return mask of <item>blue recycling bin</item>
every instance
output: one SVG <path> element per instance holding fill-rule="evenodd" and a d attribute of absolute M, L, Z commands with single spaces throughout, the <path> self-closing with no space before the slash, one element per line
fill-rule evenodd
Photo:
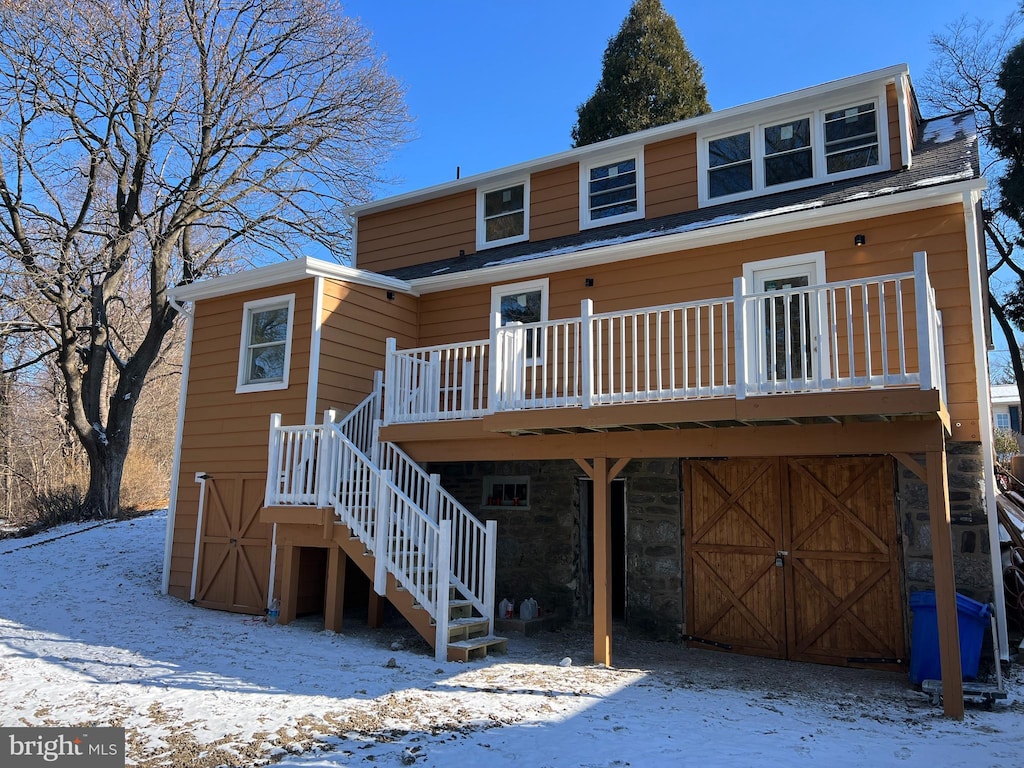
<path fill-rule="evenodd" d="M 928 590 L 911 593 L 909 602 L 913 615 L 911 653 L 909 677 L 912 683 L 919 684 L 926 679 L 940 680 L 941 676 L 935 591 Z M 984 631 L 990 624 L 991 607 L 956 593 L 962 676 L 964 680 L 974 680 L 977 676 Z"/>

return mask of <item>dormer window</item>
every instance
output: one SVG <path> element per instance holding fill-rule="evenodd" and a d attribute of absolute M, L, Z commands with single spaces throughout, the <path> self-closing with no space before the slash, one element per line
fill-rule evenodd
<path fill-rule="evenodd" d="M 753 171 L 751 155 L 751 137 L 749 131 L 738 134 L 708 141 L 708 165 L 709 193 L 712 198 L 749 191 L 753 188 Z"/>
<path fill-rule="evenodd" d="M 477 213 L 477 248 L 481 249 L 528 240 L 529 204 L 529 185 L 526 181 L 495 188 L 478 190 Z"/>
<path fill-rule="evenodd" d="M 588 164 L 584 163 L 580 167 L 581 228 L 594 227 L 643 217 L 644 196 L 643 191 L 643 157 L 641 153 L 616 157 L 603 157 Z"/>
<path fill-rule="evenodd" d="M 830 174 L 878 165 L 879 159 L 879 144 L 875 104 L 873 102 L 824 113 L 824 142 L 827 170 Z"/>
<path fill-rule="evenodd" d="M 888 142 L 887 122 L 879 119 L 879 104 L 885 104 L 883 95 L 872 98 L 863 98 L 848 104 L 795 115 L 779 114 L 780 109 L 758 123 L 745 125 L 732 120 L 732 130 L 724 130 L 717 135 L 702 137 L 698 144 L 699 197 L 703 205 L 719 203 L 888 169 L 888 153 L 880 149 Z"/>
<path fill-rule="evenodd" d="M 784 184 L 813 177 L 813 163 L 811 145 L 811 130 L 809 117 L 764 127 L 764 186 Z"/>

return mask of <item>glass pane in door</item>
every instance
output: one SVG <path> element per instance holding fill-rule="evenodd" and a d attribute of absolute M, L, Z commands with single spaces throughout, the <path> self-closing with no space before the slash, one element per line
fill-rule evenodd
<path fill-rule="evenodd" d="M 792 290 L 809 286 L 809 278 L 806 274 L 764 280 L 763 292 L 780 291 L 782 295 L 764 300 L 763 315 L 766 359 L 766 369 L 769 380 L 780 382 L 805 379 L 812 376 L 812 330 L 810 298 L 806 292 Z"/>

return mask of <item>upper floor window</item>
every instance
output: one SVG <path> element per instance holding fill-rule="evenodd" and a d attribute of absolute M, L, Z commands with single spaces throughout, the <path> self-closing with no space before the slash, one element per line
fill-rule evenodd
<path fill-rule="evenodd" d="M 633 155 L 614 158 L 605 157 L 589 164 L 581 164 L 581 227 L 586 228 L 643 217 L 643 158 L 641 152 Z"/>
<path fill-rule="evenodd" d="M 710 197 L 718 197 L 748 191 L 753 188 L 753 173 L 751 153 L 751 137 L 749 131 L 734 135 L 708 141 L 708 165 L 709 193 Z"/>
<path fill-rule="evenodd" d="M 874 166 L 879 163 L 879 143 L 875 103 L 872 102 L 824 113 L 824 146 L 827 173 L 834 173 Z"/>
<path fill-rule="evenodd" d="M 783 123 L 764 127 L 764 182 L 767 187 L 813 177 L 813 161 L 812 157 L 810 119 L 803 118 Z"/>
<path fill-rule="evenodd" d="M 282 389 L 287 388 L 294 308 L 294 294 L 286 296 L 248 302 L 244 305 L 238 377 L 236 392 L 243 392 Z"/>
<path fill-rule="evenodd" d="M 493 189 L 483 189 L 478 192 L 477 213 L 477 248 L 485 248 L 517 242 L 528 239 L 529 215 L 529 185 L 526 181 Z"/>
<path fill-rule="evenodd" d="M 889 157 L 879 149 L 887 139 L 887 125 L 879 120 L 878 105 L 884 102 L 881 96 L 834 108 L 819 110 L 809 114 L 766 121 L 721 135 L 705 138 L 699 144 L 699 196 L 703 203 L 722 202 L 838 178 L 843 178 L 886 169 Z"/>

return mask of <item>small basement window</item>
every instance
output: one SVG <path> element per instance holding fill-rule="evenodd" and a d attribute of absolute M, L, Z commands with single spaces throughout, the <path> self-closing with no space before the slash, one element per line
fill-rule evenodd
<path fill-rule="evenodd" d="M 523 507 L 529 507 L 530 480 L 528 476 L 490 476 L 484 478 L 481 506 L 492 508 Z"/>
<path fill-rule="evenodd" d="M 243 311 L 242 334 L 239 361 L 237 393 L 246 392 L 287 389 L 294 310 L 294 294 L 285 296 L 246 302 Z"/>

